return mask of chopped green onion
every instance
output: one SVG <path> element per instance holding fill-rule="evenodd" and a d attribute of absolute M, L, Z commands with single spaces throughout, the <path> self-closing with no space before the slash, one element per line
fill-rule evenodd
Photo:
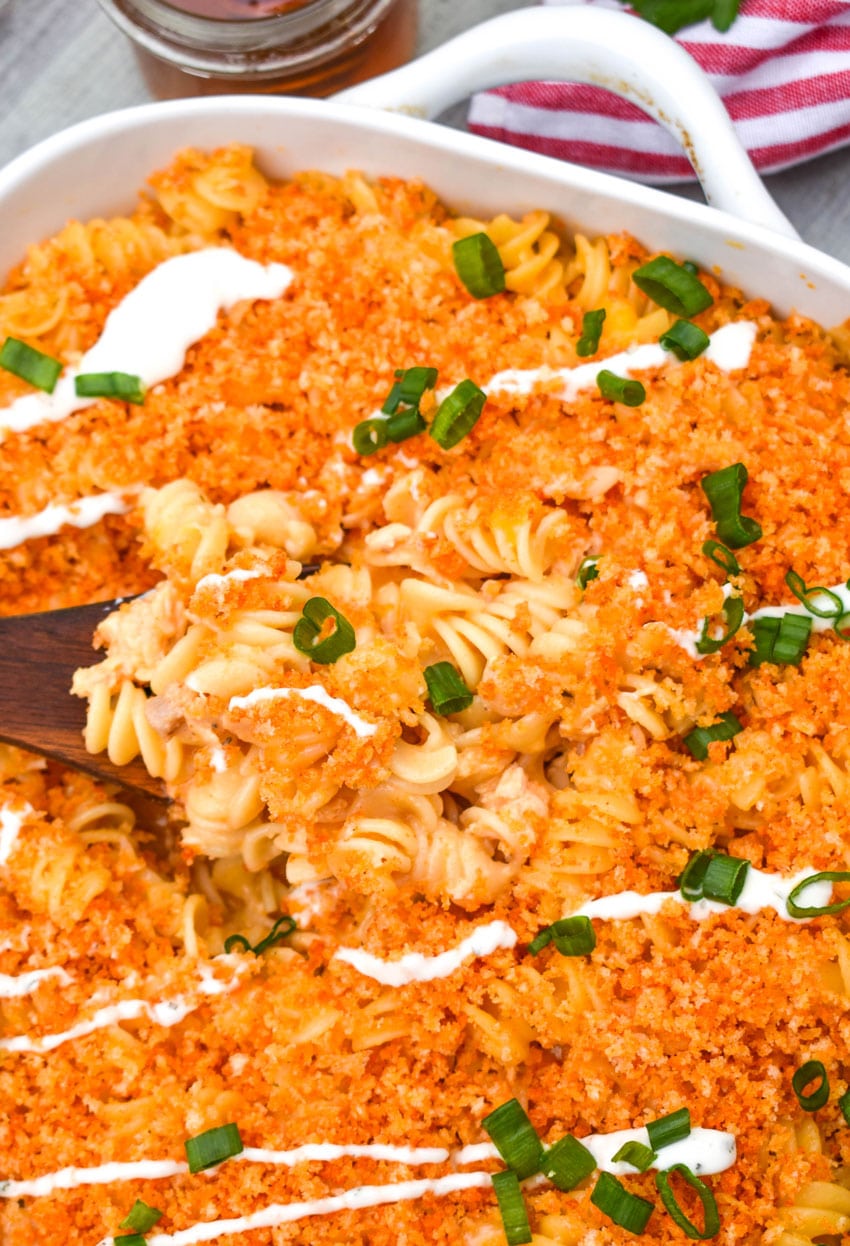
<path fill-rule="evenodd" d="M 657 1153 L 663 1148 L 688 1137 L 691 1131 L 690 1110 L 685 1107 L 648 1123 L 646 1128 L 651 1148 Z"/>
<path fill-rule="evenodd" d="M 786 572 L 785 581 L 792 593 L 804 606 L 810 613 L 820 618 L 839 618 L 844 610 L 844 606 L 839 596 L 833 591 L 822 586 L 807 587 L 801 576 L 792 570 Z M 828 606 L 819 605 L 812 599 L 817 595 L 826 599 Z"/>
<path fill-rule="evenodd" d="M 827 1103 L 830 1091 L 828 1077 L 824 1064 L 818 1060 L 809 1060 L 797 1069 L 792 1078 L 792 1087 L 800 1106 L 804 1111 L 811 1112 L 817 1111 Z M 818 1084 L 809 1094 L 804 1093 L 806 1087 L 816 1080 Z"/>
<path fill-rule="evenodd" d="M 442 716 L 458 713 L 468 708 L 474 700 L 474 694 L 467 686 L 453 665 L 446 660 L 426 667 L 424 673 L 430 699 L 435 713 Z"/>
<path fill-rule="evenodd" d="M 119 1227 L 136 1230 L 142 1234 L 148 1232 L 163 1216 L 162 1212 L 151 1207 L 141 1200 L 137 1199 L 127 1217 L 120 1223 Z"/>
<path fill-rule="evenodd" d="M 580 589 L 584 590 L 589 582 L 598 578 L 599 572 L 598 568 L 599 556 L 589 556 L 582 559 L 577 572 L 576 581 Z"/>
<path fill-rule="evenodd" d="M 733 712 L 723 712 L 715 723 L 708 727 L 697 727 L 683 737 L 683 742 L 695 758 L 702 761 L 708 760 L 709 755 L 709 745 L 716 741 L 729 741 L 744 729 Z"/>
<path fill-rule="evenodd" d="M 689 318 L 710 306 L 715 300 L 697 276 L 664 255 L 655 258 L 636 270 L 632 275 L 635 283 L 652 301 L 679 317 Z"/>
<path fill-rule="evenodd" d="M 386 422 L 386 436 L 388 441 L 396 444 L 406 440 L 426 430 L 428 425 L 416 407 L 410 407 L 402 410 L 388 418 Z"/>
<path fill-rule="evenodd" d="M 654 1210 L 653 1204 L 647 1200 L 631 1193 L 612 1175 L 601 1172 L 590 1196 L 590 1201 L 615 1224 L 635 1234 L 642 1234 Z"/>
<path fill-rule="evenodd" d="M 845 1123 L 850 1124 L 850 1088 L 839 1097 L 838 1104 L 839 1108 L 843 1116 Z"/>
<path fill-rule="evenodd" d="M 710 539 L 705 542 L 702 547 L 702 552 L 714 562 L 726 574 L 727 578 L 740 574 L 740 565 L 732 552 L 720 542 Z"/>
<path fill-rule="evenodd" d="M 453 262 L 459 278 L 469 293 L 475 298 L 480 299 L 505 291 L 505 269 L 497 248 L 486 233 L 481 232 L 466 237 L 455 242 L 452 247 Z"/>
<path fill-rule="evenodd" d="M 781 664 L 799 665 L 804 654 L 812 629 L 812 621 L 810 617 L 788 612 L 780 616 L 765 616 L 751 620 L 750 625 L 755 641 L 755 648 L 750 652 L 749 661 L 750 666 L 758 666 L 766 662 Z"/>
<path fill-rule="evenodd" d="M 606 310 L 603 308 L 583 313 L 581 335 L 576 346 L 576 352 L 579 357 L 585 357 L 595 354 L 598 349 L 604 321 L 606 317 Z"/>
<path fill-rule="evenodd" d="M 649 1147 L 637 1141 L 629 1141 L 622 1146 L 612 1158 L 612 1162 L 628 1164 L 640 1172 L 646 1171 L 654 1162 L 657 1158 L 656 1153 Z"/>
<path fill-rule="evenodd" d="M 597 1168 L 596 1158 L 581 1142 L 570 1135 L 565 1135 L 545 1151 L 540 1166 L 540 1171 L 561 1191 L 571 1191 Z"/>
<path fill-rule="evenodd" d="M 9 336 L 5 340 L 0 351 L 0 367 L 10 372 L 35 387 L 51 394 L 62 371 L 62 363 L 31 347 L 19 339 Z"/>
<path fill-rule="evenodd" d="M 682 874 L 679 881 L 679 889 L 684 899 L 690 902 L 694 902 L 703 898 L 703 885 L 705 876 L 713 854 L 710 850 L 702 850 L 697 852 L 691 857 Z"/>
<path fill-rule="evenodd" d="M 806 907 L 798 903 L 806 889 L 812 885 L 821 881 L 840 882 L 850 881 L 850 871 L 822 871 L 808 876 L 793 888 L 786 901 L 786 907 L 790 916 L 800 919 L 805 918 L 813 918 L 838 913 L 850 907 L 850 899 L 839 901 L 822 906 Z"/>
<path fill-rule="evenodd" d="M 362 456 L 370 455 L 385 447 L 388 440 L 388 420 L 381 418 L 373 418 L 357 423 L 352 434 L 352 444 L 356 453 Z"/>
<path fill-rule="evenodd" d="M 836 618 L 833 625 L 833 629 L 837 637 L 842 640 L 850 641 L 850 611 L 846 611 Z"/>
<path fill-rule="evenodd" d="M 224 941 L 224 952 L 229 955 L 236 947 L 246 952 L 251 951 L 258 956 L 276 944 L 281 942 L 292 934 L 296 928 L 295 919 L 289 915 L 283 915 L 274 924 L 269 934 L 259 941 L 256 945 L 252 946 L 246 937 L 240 934 L 233 934 Z"/>
<path fill-rule="evenodd" d="M 660 337 L 659 343 L 664 349 L 673 353 L 680 361 L 689 361 L 695 359 L 706 350 L 710 343 L 709 336 L 698 326 L 689 320 L 677 319 L 668 331 Z"/>
<path fill-rule="evenodd" d="M 680 1163 L 663 1172 L 658 1172 L 655 1177 L 655 1183 L 666 1209 L 679 1228 L 691 1239 L 700 1240 L 707 1240 L 717 1235 L 720 1229 L 720 1218 L 715 1198 L 711 1189 L 694 1174 L 687 1165 Z M 687 1218 L 679 1206 L 670 1184 L 670 1175 L 677 1172 L 697 1194 L 702 1204 L 703 1212 L 703 1227 L 702 1231 Z"/>
<path fill-rule="evenodd" d="M 743 890 L 750 867 L 749 861 L 741 858 L 735 858 L 719 853 L 713 853 L 707 867 L 703 880 L 703 894 L 705 898 L 732 906 L 736 904 Z"/>
<path fill-rule="evenodd" d="M 762 538 L 762 528 L 754 519 L 740 515 L 740 510 L 744 488 L 748 481 L 748 473 L 744 464 L 738 462 L 709 474 L 702 479 L 701 486 L 709 502 L 719 538 L 725 545 L 734 549 L 742 548 Z"/>
<path fill-rule="evenodd" d="M 679 886 L 683 898 L 691 902 L 705 898 L 729 905 L 737 903 L 746 881 L 750 862 L 708 849 L 695 853 L 681 875 Z"/>
<path fill-rule="evenodd" d="M 514 1098 L 497 1108 L 482 1121 L 482 1126 L 489 1135 L 502 1158 L 519 1179 L 524 1179 L 538 1172 L 543 1154 L 543 1145 L 527 1114 L 518 1100 Z"/>
<path fill-rule="evenodd" d="M 112 372 L 108 373 L 91 373 L 78 375 L 75 379 L 75 393 L 81 397 L 110 397 L 138 405 L 144 403 L 145 391 L 140 377 L 122 372 Z"/>
<path fill-rule="evenodd" d="M 231 1123 L 210 1129 L 184 1142 L 184 1146 L 190 1173 L 196 1173 L 214 1166 L 241 1153 L 244 1148 L 237 1124 Z"/>
<path fill-rule="evenodd" d="M 590 918 L 583 915 L 575 915 L 555 922 L 539 932 L 528 948 L 530 955 L 536 955 L 551 942 L 563 956 L 581 956 L 590 954 L 596 946 L 595 932 Z"/>
<path fill-rule="evenodd" d="M 477 423 L 487 399 L 487 395 L 470 380 L 466 379 L 457 385 L 453 391 L 440 403 L 429 430 L 430 436 L 445 450 L 451 449 L 467 435 Z"/>
<path fill-rule="evenodd" d="M 639 381 L 621 377 L 606 369 L 601 369 L 596 378 L 598 388 L 603 397 L 612 402 L 619 402 L 630 407 L 635 407 L 641 405 L 647 396 L 644 386 Z"/>
<path fill-rule="evenodd" d="M 123 1234 L 112 1239 L 114 1243 L 118 1243 L 122 1246 L 147 1246 L 146 1238 L 140 1233 L 132 1233 L 130 1234 Z"/>
<path fill-rule="evenodd" d="M 515 1172 L 509 1170 L 492 1174 L 491 1178 L 499 1207 L 503 1228 L 508 1246 L 521 1246 L 532 1241 L 532 1234 L 518 1178 Z"/>
<path fill-rule="evenodd" d="M 420 366 L 415 366 L 404 370 L 397 370 L 395 374 L 396 379 L 381 409 L 384 414 L 391 415 L 395 414 L 401 405 L 418 407 L 426 391 L 435 387 L 438 374 L 435 368 Z"/>
<path fill-rule="evenodd" d="M 710 636 L 712 617 L 705 617 L 701 634 L 695 646 L 699 654 L 712 654 L 716 652 L 734 636 L 742 624 L 744 615 L 744 608 L 743 599 L 739 596 L 732 596 L 725 600 L 721 609 L 726 623 L 726 630 L 721 636 Z"/>
<path fill-rule="evenodd" d="M 347 619 L 332 606 L 324 597 L 313 597 L 304 604 L 301 616 L 296 623 L 293 632 L 293 643 L 296 649 L 318 664 L 331 664 L 356 648 L 356 637 L 354 629 Z M 329 633 L 325 625 L 330 620 L 333 626 Z"/>

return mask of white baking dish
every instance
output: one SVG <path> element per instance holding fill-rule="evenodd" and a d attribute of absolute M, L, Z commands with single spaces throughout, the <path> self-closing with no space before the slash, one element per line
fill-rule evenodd
<path fill-rule="evenodd" d="M 641 20 L 622 13 L 580 7 L 526 9 L 488 21 L 406 67 L 326 101 L 261 96 L 215 97 L 152 104 L 95 117 L 53 136 L 12 162 L 0 175 L 0 272 L 21 258 L 28 244 L 58 230 L 70 216 L 83 219 L 126 212 L 147 175 L 187 144 L 207 148 L 237 141 L 255 146 L 264 172 L 281 177 L 305 167 L 424 178 L 456 211 L 486 214 L 546 208 L 569 227 L 599 233 L 626 229 L 647 245 L 695 259 L 746 291 L 770 299 L 781 314 L 796 308 L 830 326 L 850 316 L 850 269 L 801 241 L 766 191 L 737 140 L 721 103 L 695 64 L 672 40 Z M 659 191 L 429 123 L 445 106 L 481 88 L 532 78 L 577 80 L 604 85 L 643 106 L 680 138 L 712 206 L 696 204 Z"/>

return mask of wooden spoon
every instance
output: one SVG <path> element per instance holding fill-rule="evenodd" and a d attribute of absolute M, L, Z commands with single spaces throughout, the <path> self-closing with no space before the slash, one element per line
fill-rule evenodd
<path fill-rule="evenodd" d="M 92 638 L 97 625 L 126 599 L 121 598 L 84 606 L 0 619 L 0 677 L 3 689 L 0 739 L 89 773 L 99 779 L 120 784 L 123 788 L 147 794 L 164 803 L 168 800 L 162 781 L 149 775 L 140 758 L 120 767 L 110 762 L 105 753 L 89 754 L 85 748 L 82 735 L 86 717 L 86 701 L 70 694 L 73 673 L 77 668 L 92 665 L 103 657 L 93 647 Z"/>

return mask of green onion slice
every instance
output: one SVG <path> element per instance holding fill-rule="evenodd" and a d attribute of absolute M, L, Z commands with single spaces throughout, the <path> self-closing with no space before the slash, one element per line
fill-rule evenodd
<path fill-rule="evenodd" d="M 745 885 L 750 863 L 744 859 L 709 850 L 704 850 L 694 854 L 682 874 L 679 883 L 679 888 L 683 898 L 690 902 L 707 899 L 730 905 L 736 904 Z"/>
<path fill-rule="evenodd" d="M 503 1228 L 508 1246 L 521 1246 L 532 1241 L 532 1234 L 518 1178 L 515 1172 L 509 1170 L 492 1174 L 491 1178 L 499 1207 Z"/>
<path fill-rule="evenodd" d="M 716 652 L 733 637 L 742 625 L 744 616 L 744 608 L 743 599 L 739 596 L 730 596 L 723 602 L 722 611 L 726 624 L 726 630 L 719 636 L 712 636 L 710 632 L 713 616 L 705 617 L 701 634 L 695 646 L 699 654 L 712 654 Z"/>
<path fill-rule="evenodd" d="M 451 449 L 468 435 L 479 419 L 488 396 L 472 380 L 467 379 L 458 384 L 455 388 L 439 405 L 429 431 L 430 436 L 444 449 Z"/>
<path fill-rule="evenodd" d="M 557 950 L 564 956 L 578 956 L 589 955 L 596 947 L 596 937 L 591 919 L 583 915 L 575 915 L 555 922 L 539 932 L 528 948 L 530 955 L 536 955 L 550 943 L 554 943 Z"/>
<path fill-rule="evenodd" d="M 715 1198 L 711 1189 L 694 1174 L 689 1167 L 681 1163 L 672 1166 L 669 1170 L 656 1173 L 655 1182 L 666 1209 L 679 1228 L 691 1239 L 700 1240 L 707 1240 L 718 1235 L 720 1228 L 720 1218 Z M 670 1177 L 674 1173 L 678 1173 L 696 1193 L 701 1201 L 703 1210 L 703 1227 L 702 1231 L 690 1221 L 681 1209 L 671 1188 Z"/>
<path fill-rule="evenodd" d="M 468 708 L 474 700 L 474 695 L 455 668 L 451 663 L 444 661 L 427 666 L 424 673 L 429 695 L 435 713 L 442 716 L 458 713 Z"/>
<path fill-rule="evenodd" d="M 523 1180 L 539 1171 L 543 1154 L 543 1147 L 538 1135 L 527 1114 L 518 1100 L 514 1098 L 497 1108 L 482 1121 L 482 1126 L 489 1135 L 502 1158 L 518 1179 Z"/>
<path fill-rule="evenodd" d="M 780 616 L 765 616 L 751 620 L 750 625 L 756 645 L 750 654 L 749 661 L 750 666 L 758 666 L 766 662 L 778 664 L 799 665 L 804 654 L 812 629 L 811 617 L 788 612 Z"/>
<path fill-rule="evenodd" d="M 113 1241 L 121 1244 L 121 1246 L 147 1246 L 146 1238 L 140 1233 L 132 1233 L 130 1234 L 123 1234 L 112 1239 Z"/>
<path fill-rule="evenodd" d="M 643 1233 L 654 1210 L 652 1203 L 627 1191 L 617 1178 L 603 1171 L 599 1176 L 590 1197 L 590 1201 L 616 1224 L 635 1234 Z"/>
<path fill-rule="evenodd" d="M 839 913 L 850 907 L 850 898 L 821 906 L 807 907 L 798 903 L 806 889 L 812 885 L 821 881 L 840 882 L 850 881 L 850 871 L 822 871 L 808 876 L 796 885 L 790 893 L 786 902 L 786 907 L 790 916 L 800 919 L 817 917 Z"/>
<path fill-rule="evenodd" d="M 796 1070 L 792 1078 L 792 1087 L 801 1108 L 807 1112 L 814 1112 L 821 1108 L 828 1102 L 830 1090 L 827 1072 L 823 1063 L 818 1060 L 809 1060 Z M 807 1086 L 817 1080 L 818 1085 L 809 1094 L 804 1093 Z"/>
<path fill-rule="evenodd" d="M 673 353 L 680 361 L 689 361 L 695 359 L 706 350 L 710 343 L 709 336 L 698 326 L 688 320 L 678 319 L 673 324 L 669 330 L 659 338 L 659 343 L 664 349 Z"/>
<path fill-rule="evenodd" d="M 289 915 L 282 915 L 274 924 L 270 932 L 253 947 L 246 937 L 240 934 L 233 934 L 224 941 L 224 952 L 228 954 L 237 948 L 246 952 L 251 951 L 258 956 L 276 944 L 281 942 L 292 934 L 296 928 L 295 919 Z"/>
<path fill-rule="evenodd" d="M 653 1151 L 658 1152 L 663 1148 L 688 1137 L 691 1131 L 690 1110 L 685 1107 L 648 1123 L 646 1127 L 650 1145 Z"/>
<path fill-rule="evenodd" d="M 389 420 L 382 418 L 372 418 L 356 424 L 352 434 L 352 444 L 356 453 L 362 456 L 370 455 L 385 447 L 388 441 L 388 428 Z"/>
<path fill-rule="evenodd" d="M 640 1172 L 646 1171 L 657 1159 L 656 1153 L 649 1147 L 637 1141 L 629 1141 L 622 1146 L 612 1158 L 612 1162 L 628 1164 Z"/>
<path fill-rule="evenodd" d="M 704 310 L 714 302 L 713 297 L 697 276 L 666 256 L 658 256 L 635 271 L 632 276 L 635 284 L 654 302 L 679 317 L 689 318 Z"/>
<path fill-rule="evenodd" d="M 386 420 L 386 437 L 388 441 L 396 444 L 406 440 L 426 430 L 428 425 L 416 407 L 404 408 Z"/>
<path fill-rule="evenodd" d="M 62 371 L 62 363 L 31 347 L 19 339 L 9 336 L 5 340 L 0 351 L 0 367 L 8 371 L 37 388 L 51 394 Z"/>
<path fill-rule="evenodd" d="M 739 574 L 741 569 L 739 564 L 732 551 L 720 542 L 710 538 L 702 545 L 702 552 L 714 562 L 725 574 L 727 578 Z"/>
<path fill-rule="evenodd" d="M 565 1135 L 545 1151 L 540 1166 L 542 1172 L 560 1191 L 569 1191 L 573 1189 L 596 1169 L 597 1163 L 592 1153 L 581 1142 L 570 1135 Z"/>
<path fill-rule="evenodd" d="M 736 904 L 745 885 L 750 866 L 749 860 L 735 858 L 719 853 L 713 853 L 707 867 L 703 880 L 703 894 L 705 898 L 732 906 Z"/>
<path fill-rule="evenodd" d="M 237 1124 L 230 1123 L 222 1126 L 213 1128 L 185 1141 L 184 1146 L 190 1172 L 195 1173 L 205 1170 L 241 1153 L 244 1148 Z"/>
<path fill-rule="evenodd" d="M 844 606 L 839 596 L 833 591 L 822 586 L 807 587 L 801 576 L 792 570 L 786 572 L 785 581 L 792 593 L 810 613 L 820 618 L 836 619 L 840 617 L 844 611 Z M 826 605 L 813 599 L 817 597 L 825 599 Z"/>
<path fill-rule="evenodd" d="M 588 556 L 582 559 L 577 572 L 576 581 L 580 589 L 584 590 L 589 582 L 598 578 L 599 574 L 598 566 L 599 556 Z"/>
<path fill-rule="evenodd" d="M 141 377 L 121 372 L 110 372 L 108 373 L 90 373 L 78 375 L 75 379 L 75 393 L 81 397 L 107 397 L 114 398 L 138 405 L 144 403 L 145 391 Z"/>
<path fill-rule="evenodd" d="M 850 1124 L 850 1088 L 839 1097 L 838 1105 L 844 1119 L 845 1123 Z"/>
<path fill-rule="evenodd" d="M 343 655 L 353 651 L 357 647 L 354 629 L 345 617 L 333 607 L 327 599 L 320 597 L 313 597 L 304 604 L 301 616 L 296 623 L 293 632 L 293 644 L 298 651 L 308 656 L 313 662 L 324 665 L 334 663 Z M 325 625 L 329 620 L 333 624 L 329 632 Z"/>
<path fill-rule="evenodd" d="M 745 465 L 739 462 L 709 474 L 702 479 L 701 486 L 709 502 L 719 538 L 725 545 L 734 549 L 742 548 L 762 538 L 762 528 L 754 519 L 741 515 L 740 511 L 744 489 L 749 479 Z"/>
<path fill-rule="evenodd" d="M 723 712 L 716 722 L 707 727 L 697 727 L 683 737 L 683 742 L 695 758 L 702 761 L 708 760 L 709 755 L 709 746 L 712 742 L 730 740 L 744 729 L 734 713 L 730 712 Z"/>
<path fill-rule="evenodd" d="M 690 859 L 679 880 L 679 889 L 684 899 L 690 902 L 695 902 L 703 898 L 703 882 L 711 859 L 714 854 L 709 850 L 702 850 L 695 853 Z"/>
<path fill-rule="evenodd" d="M 581 335 L 576 346 L 576 352 L 579 357 L 586 357 L 595 354 L 598 349 L 604 321 L 606 317 L 606 310 L 603 308 L 583 313 Z"/>
<path fill-rule="evenodd" d="M 391 415 L 396 413 L 401 405 L 418 407 L 426 391 L 435 387 L 438 374 L 435 368 L 420 366 L 415 366 L 404 370 L 396 370 L 395 375 L 396 379 L 381 409 L 384 414 Z"/>
<path fill-rule="evenodd" d="M 646 393 L 644 386 L 639 381 L 621 377 L 607 369 L 601 369 L 598 373 L 596 379 L 598 388 L 603 397 L 612 402 L 618 402 L 630 407 L 637 407 L 645 401 Z"/>
<path fill-rule="evenodd" d="M 833 629 L 837 637 L 842 640 L 850 641 L 850 611 L 845 611 L 834 622 Z"/>
<path fill-rule="evenodd" d="M 453 262 L 458 276 L 469 293 L 476 299 L 486 298 L 505 290 L 505 269 L 497 248 L 486 233 L 482 232 L 465 237 L 455 242 L 452 247 Z"/>
<path fill-rule="evenodd" d="M 127 1217 L 120 1223 L 119 1227 L 135 1230 L 143 1234 L 149 1231 L 163 1216 L 162 1212 L 149 1206 L 143 1201 L 137 1199 Z"/>

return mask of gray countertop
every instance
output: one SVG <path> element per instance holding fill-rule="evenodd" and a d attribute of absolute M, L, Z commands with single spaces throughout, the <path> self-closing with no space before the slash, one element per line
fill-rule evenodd
<path fill-rule="evenodd" d="M 151 97 L 127 40 L 112 25 L 93 0 L 7 0 L 0 0 L 0 139 L 0 165 L 40 139 L 76 121 L 109 110 L 148 101 Z M 850 147 L 765 179 L 772 194 L 806 240 L 850 264 Z M 426 51 L 488 16 L 531 5 L 535 0 L 421 0 L 419 51 Z M 462 123 L 463 109 L 456 109 L 449 119 L 453 125 Z M 684 186 L 676 191 L 697 198 L 698 189 Z"/>

